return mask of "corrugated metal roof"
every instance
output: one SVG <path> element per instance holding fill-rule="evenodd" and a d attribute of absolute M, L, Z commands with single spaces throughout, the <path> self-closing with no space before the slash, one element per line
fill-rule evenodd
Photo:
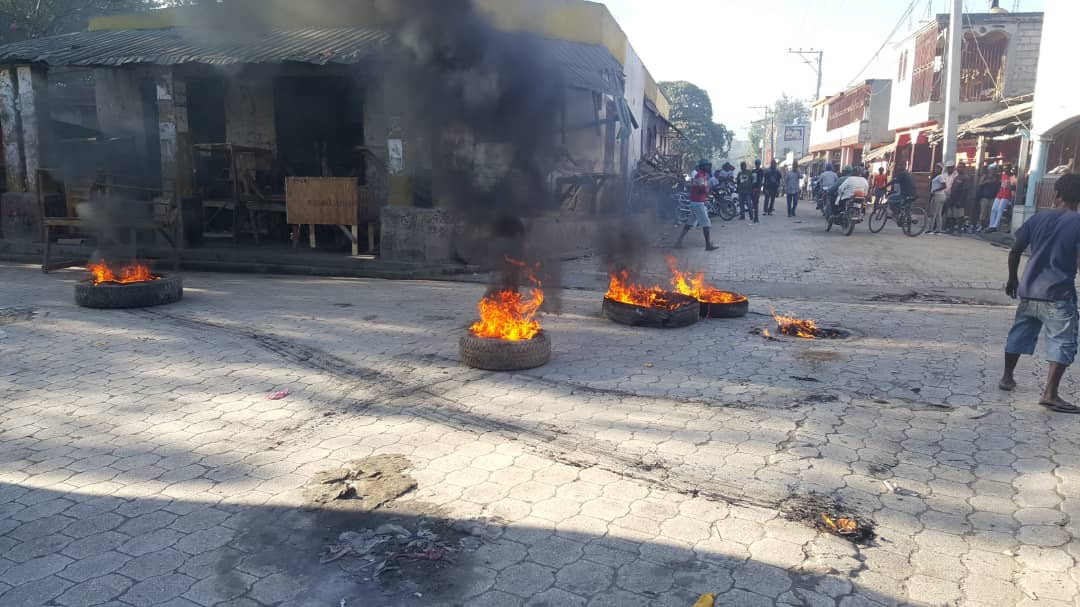
<path fill-rule="evenodd" d="M 958 138 L 966 138 L 978 136 L 995 136 L 1013 134 L 1022 129 L 1026 130 L 1031 120 L 1034 104 L 1032 100 L 1009 104 L 1003 109 L 980 116 L 959 125 L 957 133 Z M 938 126 L 928 135 L 929 142 L 934 143 L 943 139 L 942 127 Z"/>
<path fill-rule="evenodd" d="M 195 63 L 218 65 L 245 63 L 261 63 L 298 62 L 318 64 L 339 63 L 355 63 L 377 51 L 391 38 L 386 32 L 364 28 L 318 28 L 270 29 L 249 34 L 213 32 L 180 28 L 151 30 L 120 30 L 81 32 L 31 40 L 0 46 L 0 63 L 40 63 L 69 66 L 116 66 L 141 63 L 164 65 Z"/>
<path fill-rule="evenodd" d="M 216 65 L 297 62 L 320 65 L 333 64 L 353 64 L 381 52 L 391 39 L 391 34 L 382 30 L 358 27 L 311 28 L 274 28 L 246 34 L 185 28 L 89 31 L 35 39 L 0 46 L 0 64 L 41 63 L 53 66 L 119 66 L 131 64 L 173 65 L 191 63 Z M 622 67 L 604 46 L 554 39 L 536 38 L 527 34 L 504 34 L 537 39 L 539 49 L 560 66 L 569 86 L 622 95 Z"/>

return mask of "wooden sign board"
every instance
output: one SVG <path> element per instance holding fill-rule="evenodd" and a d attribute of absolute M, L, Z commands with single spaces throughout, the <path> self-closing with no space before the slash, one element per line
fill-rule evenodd
<path fill-rule="evenodd" d="M 356 225 L 359 220 L 359 193 L 356 178 L 306 177 L 288 177 L 286 181 L 286 199 L 287 223 L 294 225 Z"/>

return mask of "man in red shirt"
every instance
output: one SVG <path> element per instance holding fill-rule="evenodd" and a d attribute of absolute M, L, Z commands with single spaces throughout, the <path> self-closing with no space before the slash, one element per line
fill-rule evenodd
<path fill-rule="evenodd" d="M 703 158 L 699 163 L 697 169 L 691 178 L 689 194 L 691 213 L 675 245 L 676 249 L 681 247 L 684 238 L 692 227 L 702 227 L 707 252 L 719 248 L 711 244 L 710 233 L 711 222 L 706 207 L 710 190 L 709 183 L 711 175 L 711 164 Z"/>
<path fill-rule="evenodd" d="M 878 169 L 878 173 L 873 176 L 872 183 L 875 204 L 880 203 L 885 197 L 888 178 L 885 173 L 884 166 Z"/>

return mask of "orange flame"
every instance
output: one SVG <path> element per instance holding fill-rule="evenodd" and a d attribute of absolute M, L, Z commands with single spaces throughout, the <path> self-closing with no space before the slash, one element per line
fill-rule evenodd
<path fill-rule="evenodd" d="M 605 297 L 614 301 L 644 307 L 669 310 L 673 310 L 679 307 L 683 303 L 671 301 L 670 293 L 659 286 L 645 287 L 635 284 L 631 280 L 629 272 L 624 270 L 617 273 L 611 273 L 609 287 Z"/>
<path fill-rule="evenodd" d="M 533 339 L 542 329 L 535 317 L 544 300 L 541 282 L 525 262 L 518 261 L 507 257 L 505 260 L 508 264 L 522 269 L 527 279 L 538 286 L 530 289 L 528 298 L 524 297 L 516 288 L 507 288 L 490 292 L 481 299 L 478 306 L 481 319 L 470 327 L 470 332 L 479 337 L 515 341 Z"/>
<path fill-rule="evenodd" d="M 777 323 L 778 329 L 782 334 L 790 336 L 808 339 L 817 339 L 819 330 L 814 321 L 780 315 L 773 311 L 772 314 Z"/>
<path fill-rule="evenodd" d="M 672 256 L 667 256 L 666 260 L 672 275 L 671 283 L 675 292 L 692 297 L 703 303 L 714 303 L 723 304 L 740 303 L 747 300 L 745 296 L 730 292 L 722 291 L 706 283 L 704 271 L 694 274 L 680 271 L 677 265 L 677 260 Z"/>
<path fill-rule="evenodd" d="M 854 533 L 857 529 L 857 523 L 854 519 L 846 518 L 833 519 L 824 513 L 820 514 L 826 526 L 833 532 L 841 534 L 849 534 Z"/>
<path fill-rule="evenodd" d="M 766 338 L 772 337 L 771 336 L 768 329 L 769 328 L 763 328 L 762 332 L 762 336 Z"/>
<path fill-rule="evenodd" d="M 92 275 L 90 282 L 95 285 L 110 283 L 125 284 L 156 280 L 159 278 L 152 274 L 149 265 L 136 262 L 123 266 L 119 269 L 119 275 L 115 274 L 106 263 L 87 264 L 87 269 Z"/>

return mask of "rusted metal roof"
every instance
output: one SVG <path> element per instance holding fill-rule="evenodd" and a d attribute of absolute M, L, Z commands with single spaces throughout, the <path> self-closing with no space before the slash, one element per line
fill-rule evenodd
<path fill-rule="evenodd" d="M 131 64 L 174 65 L 188 63 L 219 65 L 250 63 L 304 62 L 323 65 L 331 63 L 354 63 L 378 51 L 391 37 L 385 32 L 373 29 L 351 28 L 318 28 L 272 29 L 242 34 L 179 28 L 148 30 L 114 30 L 83 32 L 41 38 L 0 46 L 0 63 L 42 63 L 55 66 L 119 66 Z"/>
<path fill-rule="evenodd" d="M 310 28 L 274 28 L 245 33 L 214 31 L 186 28 L 88 31 L 29 40 L 0 46 L 0 64 L 39 63 L 53 66 L 112 67 L 136 64 L 173 65 L 186 64 L 228 65 L 295 62 L 319 65 L 336 64 L 354 64 L 381 53 L 393 36 L 384 30 L 360 27 Z M 537 38 L 528 34 L 508 33 L 500 35 L 532 38 L 538 43 L 538 49 L 561 67 L 568 86 L 621 95 L 623 88 L 623 68 L 604 46 L 555 39 Z"/>

